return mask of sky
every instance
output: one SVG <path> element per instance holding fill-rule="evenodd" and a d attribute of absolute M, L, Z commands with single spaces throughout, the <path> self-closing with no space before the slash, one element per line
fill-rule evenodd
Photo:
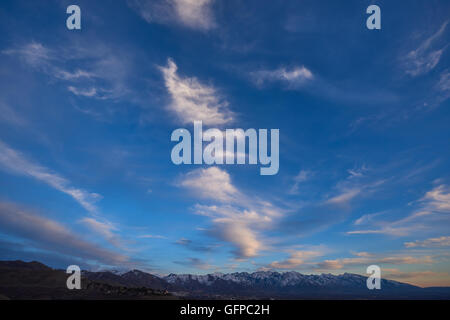
<path fill-rule="evenodd" d="M 309 274 L 353 272 L 364 275 L 369 264 L 380 265 L 382 277 L 424 286 L 450 286 L 450 108 L 450 2 L 442 0 L 382 1 L 265 1 L 209 0 L 47 1 L 2 0 L 0 14 L 0 260 L 37 260 L 59 269 L 74 264 L 92 270 L 136 268 L 160 275 L 172 273 L 254 272 L 259 270 L 296 271 Z M 176 165 L 171 161 L 172 131 L 183 127 L 192 133 L 196 119 L 207 129 L 279 129 L 279 172 L 274 175 L 260 175 L 260 165 Z M 367 7 L 375 3 L 381 8 L 381 30 L 366 29 Z M 68 30 L 66 7 L 74 3 L 81 8 L 81 30 Z"/>

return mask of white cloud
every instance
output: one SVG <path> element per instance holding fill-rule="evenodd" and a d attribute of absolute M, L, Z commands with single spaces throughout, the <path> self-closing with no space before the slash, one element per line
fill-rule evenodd
<path fill-rule="evenodd" d="M 227 172 L 216 167 L 210 167 L 206 169 L 197 169 L 190 172 L 184 177 L 179 186 L 186 187 L 189 191 L 194 192 L 200 197 L 223 202 L 231 201 L 236 198 L 238 192 L 236 188 L 232 185 L 230 176 Z"/>
<path fill-rule="evenodd" d="M 213 18 L 211 6 L 213 2 L 212 0 L 175 0 L 175 8 L 176 12 L 182 23 L 189 27 L 208 30 L 207 29 L 212 29 L 215 25 Z"/>
<path fill-rule="evenodd" d="M 101 195 L 94 193 L 90 193 L 82 189 L 72 187 L 68 180 L 40 165 L 32 162 L 28 160 L 21 154 L 0 141 L 0 165 L 5 169 L 14 173 L 31 177 L 45 183 L 59 191 L 69 195 L 88 211 L 92 213 L 96 212 L 96 208 L 94 204 L 97 200 L 101 199 Z"/>
<path fill-rule="evenodd" d="M 347 204 L 347 203 L 358 195 L 360 194 L 361 190 L 359 189 L 350 189 L 344 191 L 338 195 L 335 196 L 327 200 L 326 202 L 330 204 L 336 204 L 340 205 Z"/>
<path fill-rule="evenodd" d="M 261 250 L 266 248 L 264 241 L 260 233 L 263 230 L 270 228 L 278 214 L 263 207 L 253 210 L 231 205 L 196 205 L 195 212 L 200 215 L 206 216 L 210 218 L 214 226 L 210 233 L 215 236 L 234 245 L 236 249 L 234 252 L 237 258 L 248 258 L 257 256 Z"/>
<path fill-rule="evenodd" d="M 442 55 L 446 47 L 438 49 L 432 49 L 433 45 L 444 33 L 449 22 L 450 21 L 445 21 L 442 25 L 438 31 L 421 43 L 421 45 L 416 49 L 408 53 L 405 58 L 406 73 L 412 76 L 418 76 L 426 73 L 434 69 L 439 62 Z"/>
<path fill-rule="evenodd" d="M 369 169 L 365 166 L 367 165 L 362 165 L 361 167 L 357 167 L 352 169 L 347 170 L 347 171 L 349 174 L 348 180 L 349 179 L 353 179 L 362 178 L 366 175 L 365 174 Z"/>
<path fill-rule="evenodd" d="M 252 80 L 257 86 L 261 86 L 266 83 L 275 82 L 280 82 L 288 84 L 288 88 L 295 88 L 304 83 L 313 79 L 314 77 L 310 70 L 303 66 L 297 66 L 290 69 L 284 68 L 284 67 L 273 70 L 262 70 L 251 72 L 250 76 Z"/>
<path fill-rule="evenodd" d="M 248 258 L 257 256 L 260 252 L 266 248 L 265 241 L 261 234 L 262 231 L 270 228 L 273 224 L 275 219 L 279 218 L 281 214 L 281 210 L 277 208 L 267 201 L 261 201 L 246 195 L 240 191 L 232 184 L 230 176 L 227 172 L 216 167 L 210 167 L 206 169 L 198 169 L 193 171 L 186 175 L 180 185 L 185 188 L 189 188 L 198 197 L 206 199 L 216 203 L 212 205 L 207 205 L 197 204 L 195 207 L 196 214 L 202 215 L 210 218 L 214 228 L 208 231 L 212 235 L 232 244 L 236 249 L 234 252 L 238 259 Z"/>
<path fill-rule="evenodd" d="M 215 232 L 224 240 L 234 244 L 238 248 L 235 253 L 238 258 L 248 258 L 257 256 L 260 250 L 262 250 L 264 246 L 258 234 L 253 226 L 246 221 L 242 221 L 238 216 L 230 218 L 220 218 L 214 219 L 216 226 Z"/>
<path fill-rule="evenodd" d="M 140 14 L 143 19 L 150 23 L 171 24 L 176 23 L 197 30 L 208 30 L 213 29 L 216 25 L 212 9 L 213 0 L 129 0 L 128 2 L 130 6 Z"/>
<path fill-rule="evenodd" d="M 192 123 L 195 121 L 202 121 L 206 125 L 221 125 L 233 121 L 233 115 L 228 108 L 228 102 L 220 98 L 215 88 L 202 84 L 195 78 L 183 78 L 177 74 L 177 66 L 173 60 L 169 59 L 167 67 L 160 67 L 164 77 L 166 87 L 170 95 L 172 100 L 168 108 L 174 112 L 182 123 Z"/>
<path fill-rule="evenodd" d="M 426 203 L 425 209 L 434 212 L 450 212 L 450 189 L 444 185 L 441 185 L 426 193 L 422 201 Z"/>
<path fill-rule="evenodd" d="M 450 245 L 450 236 L 441 236 L 443 237 L 431 238 L 421 241 L 417 240 L 413 242 L 406 242 L 404 243 L 405 247 L 409 248 L 422 247 L 449 247 Z"/>
<path fill-rule="evenodd" d="M 97 94 L 97 89 L 95 88 L 85 89 L 81 89 L 71 86 L 69 86 L 68 89 L 69 91 L 78 96 L 91 97 L 95 97 Z"/>
<path fill-rule="evenodd" d="M 97 77 L 95 74 L 90 72 L 78 69 L 73 72 L 69 72 L 65 70 L 57 70 L 57 73 L 55 73 L 55 77 L 59 78 L 63 80 L 71 80 L 83 78 L 92 78 Z"/>

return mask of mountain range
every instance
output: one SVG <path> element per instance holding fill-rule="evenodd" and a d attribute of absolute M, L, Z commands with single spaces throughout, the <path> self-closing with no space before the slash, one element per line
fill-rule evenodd
<path fill-rule="evenodd" d="M 66 285 L 67 275 L 64 270 L 53 269 L 38 262 L 8 261 L 0 261 L 0 298 L 19 299 L 446 299 L 450 299 L 450 287 L 438 287 L 422 288 L 408 284 L 386 279 L 381 279 L 381 290 L 368 290 L 366 286 L 367 277 L 355 274 L 346 273 L 339 275 L 326 274 L 316 275 L 305 275 L 294 271 L 281 273 L 273 271 L 260 271 L 252 273 L 243 272 L 226 274 L 218 273 L 202 275 L 176 274 L 160 277 L 138 270 L 133 270 L 123 273 L 108 271 L 93 272 L 89 271 L 82 271 L 82 290 L 67 290 Z"/>

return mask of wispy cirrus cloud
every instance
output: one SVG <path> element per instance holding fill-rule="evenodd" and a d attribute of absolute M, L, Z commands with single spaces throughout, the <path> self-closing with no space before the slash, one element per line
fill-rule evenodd
<path fill-rule="evenodd" d="M 68 46 L 68 48 L 56 47 L 50 47 L 38 42 L 32 42 L 20 44 L 8 49 L 2 51 L 2 54 L 17 57 L 25 64 L 31 67 L 35 70 L 48 76 L 55 82 L 60 82 L 66 85 L 68 91 L 77 96 L 104 100 L 108 99 L 113 100 L 123 97 L 129 92 L 126 82 L 127 74 L 127 68 L 124 60 L 120 58 L 110 49 L 97 44 L 93 45 L 89 44 L 91 50 L 85 50 L 80 46 Z M 76 68 L 71 69 L 66 66 L 76 64 Z"/>
<path fill-rule="evenodd" d="M 436 89 L 438 93 L 437 100 L 438 103 L 445 101 L 450 98 L 450 72 L 447 68 L 447 70 L 445 70 L 441 73 L 440 78 L 436 86 Z"/>
<path fill-rule="evenodd" d="M 440 79 L 438 84 L 438 88 L 443 92 L 449 94 L 450 92 L 450 72 L 447 70 L 441 74 Z"/>
<path fill-rule="evenodd" d="M 385 213 L 384 211 L 382 212 L 378 212 L 369 214 L 365 214 L 360 217 L 354 221 L 354 225 L 365 225 L 374 221 L 375 219 L 375 217 L 379 216 Z"/>
<path fill-rule="evenodd" d="M 261 70 L 250 72 L 250 77 L 254 84 L 260 87 L 266 84 L 273 83 L 280 83 L 284 84 L 289 88 L 296 88 L 301 85 L 305 83 L 314 79 L 313 73 L 308 69 L 304 66 L 296 66 L 291 68 L 281 67 L 277 69 L 267 70 Z"/>
<path fill-rule="evenodd" d="M 8 146 L 1 141 L 0 142 L 0 169 L 3 169 L 13 173 L 30 177 L 45 183 L 53 188 L 70 196 L 89 212 L 94 213 L 98 210 L 94 203 L 102 197 L 98 194 L 89 192 L 80 188 L 72 187 L 70 181 L 47 168 L 27 159 L 24 155 Z"/>
<path fill-rule="evenodd" d="M 449 21 L 445 21 L 441 26 L 438 31 L 423 41 L 417 49 L 411 51 L 404 57 L 405 71 L 408 74 L 414 77 L 427 73 L 436 67 L 440 60 L 443 53 L 447 46 L 446 45 L 438 49 L 435 46 L 436 42 L 443 36 L 446 30 Z"/>
<path fill-rule="evenodd" d="M 168 65 L 159 67 L 164 77 L 165 85 L 172 100 L 168 107 L 178 117 L 179 121 L 185 124 L 197 121 L 202 121 L 206 125 L 220 125 L 228 123 L 233 120 L 233 113 L 229 110 L 227 101 L 222 98 L 214 87 L 200 83 L 197 78 L 189 78 L 178 75 L 178 67 L 172 59 L 168 59 Z"/>
<path fill-rule="evenodd" d="M 101 222 L 98 218 L 86 217 L 82 219 L 81 218 L 80 222 L 87 226 L 91 230 L 105 239 L 116 248 L 127 250 L 123 240 L 117 233 L 119 229 L 112 223 L 103 219 Z"/>
<path fill-rule="evenodd" d="M 54 70 L 54 68 L 51 63 L 52 61 L 56 61 L 57 58 L 54 52 L 41 44 L 37 42 L 32 42 L 13 48 L 4 50 L 2 53 L 8 55 L 16 55 L 26 63 L 29 65 L 48 73 L 61 71 L 63 70 L 58 69 Z"/>
<path fill-rule="evenodd" d="M 294 214 L 287 215 L 277 226 L 282 232 L 305 236 L 319 231 L 323 231 L 334 225 L 348 220 L 352 208 L 359 205 L 366 199 L 379 192 L 381 186 L 385 184 L 388 180 L 367 173 L 371 172 L 364 166 L 359 169 L 348 170 L 345 178 L 337 180 L 331 190 L 315 200 L 302 203 L 300 211 L 297 207 Z M 303 178 L 301 174 L 299 178 Z"/>
<path fill-rule="evenodd" d="M 98 77 L 93 73 L 85 70 L 79 69 L 72 71 L 67 70 L 62 67 L 64 61 L 70 59 L 59 50 L 49 48 L 38 42 L 30 42 L 13 48 L 2 51 L 3 54 L 16 56 L 26 64 L 41 72 L 60 80 L 73 81 L 81 79 L 88 79 Z"/>
<path fill-rule="evenodd" d="M 119 235 L 121 230 L 118 225 L 107 220 L 100 212 L 95 203 L 103 198 L 100 194 L 87 191 L 81 188 L 74 187 L 71 181 L 54 171 L 31 160 L 27 159 L 24 155 L 8 146 L 0 140 L 0 168 L 8 172 L 33 178 L 46 184 L 58 191 L 68 195 L 74 199 L 78 204 L 91 214 L 91 216 L 80 219 L 79 222 L 86 226 L 97 235 L 103 238 L 115 247 L 124 250 L 128 250 L 125 240 Z"/>
<path fill-rule="evenodd" d="M 95 74 L 94 73 L 83 70 L 77 69 L 72 72 L 67 72 L 69 71 L 58 69 L 60 70 L 56 70 L 55 77 L 59 78 L 63 80 L 72 80 L 85 78 L 87 79 L 99 77 Z"/>
<path fill-rule="evenodd" d="M 67 89 L 75 95 L 79 96 L 90 97 L 95 97 L 97 94 L 97 89 L 94 87 L 87 89 L 82 89 L 72 86 L 68 86 L 68 88 Z"/>
<path fill-rule="evenodd" d="M 343 191 L 339 194 L 330 198 L 325 202 L 329 204 L 334 204 L 341 205 L 346 204 L 361 193 L 362 190 L 354 188 L 355 189 L 351 188 Z"/>
<path fill-rule="evenodd" d="M 93 216 L 83 218 L 78 221 L 84 225 L 97 235 L 103 238 L 113 246 L 122 250 L 129 251 L 125 241 L 119 234 L 120 232 L 119 227 L 101 216 L 95 203 L 103 197 L 96 193 L 92 193 L 80 188 L 73 187 L 70 181 L 57 173 L 43 166 L 28 159 L 23 155 L 0 141 L 0 168 L 8 172 L 33 178 L 46 184 L 58 191 L 68 195 L 74 199 L 79 205 L 89 212 Z"/>
<path fill-rule="evenodd" d="M 353 266 L 367 266 L 372 264 L 381 265 L 413 265 L 432 264 L 434 261 L 432 256 L 428 255 L 422 255 L 416 256 L 401 254 L 386 256 L 371 254 L 365 252 L 362 254 L 354 253 L 354 257 L 344 258 L 325 260 L 316 264 L 315 268 L 319 270 L 338 270 Z"/>
<path fill-rule="evenodd" d="M 149 23 L 156 23 L 169 25 L 174 24 L 181 25 L 196 30 L 206 31 L 216 27 L 212 6 L 215 0 L 128 0 L 129 6 L 133 9 L 145 20 Z"/>
<path fill-rule="evenodd" d="M 336 186 L 336 194 L 328 198 L 325 203 L 330 205 L 347 206 L 351 201 L 360 196 L 364 196 L 369 194 L 377 190 L 379 186 L 383 185 L 386 181 L 383 179 L 373 180 L 369 177 L 366 177 L 364 173 L 368 170 L 364 166 L 363 168 L 357 169 L 348 170 L 349 175 L 346 179 L 339 182 Z"/>
<path fill-rule="evenodd" d="M 146 234 L 138 236 L 138 238 L 149 239 L 167 239 L 167 237 L 166 236 L 150 234 Z"/>
<path fill-rule="evenodd" d="M 450 213 L 450 188 L 445 185 L 440 185 L 427 192 L 424 197 L 420 200 L 424 205 L 424 210 L 428 212 L 443 212 Z"/>
<path fill-rule="evenodd" d="M 450 247 L 450 236 L 440 236 L 442 237 L 431 238 L 423 240 L 417 240 L 413 242 L 405 242 L 404 244 L 406 248 L 422 248 L 443 247 Z"/>
<path fill-rule="evenodd" d="M 419 204 L 419 208 L 403 218 L 393 221 L 379 221 L 373 224 L 377 227 L 376 228 L 357 230 L 347 232 L 347 234 L 382 234 L 396 236 L 405 236 L 414 232 L 430 230 L 434 228 L 437 231 L 446 226 L 450 225 L 450 219 L 448 214 L 450 211 L 450 189 L 445 185 L 440 185 L 425 193 L 425 194 L 422 198 L 417 201 Z"/>
<path fill-rule="evenodd" d="M 110 251 L 92 243 L 86 241 L 63 225 L 53 220 L 44 217 L 10 203 L 0 202 L 0 229 L 5 233 L 31 240 L 32 240 L 35 246 L 48 250 L 52 252 L 56 252 L 64 256 L 70 256 L 87 261 L 95 261 L 99 263 L 114 266 L 121 265 L 125 265 L 130 261 L 127 256 Z"/>
<path fill-rule="evenodd" d="M 17 112 L 9 105 L 0 101 L 0 121 L 8 123 L 19 126 L 24 126 L 28 123 L 26 119 Z"/>
<path fill-rule="evenodd" d="M 301 183 L 305 182 L 310 179 L 313 174 L 311 171 L 305 170 L 300 170 L 300 171 L 293 179 L 294 183 L 289 191 L 290 194 L 299 194 L 300 190 L 299 191 L 300 185 Z"/>

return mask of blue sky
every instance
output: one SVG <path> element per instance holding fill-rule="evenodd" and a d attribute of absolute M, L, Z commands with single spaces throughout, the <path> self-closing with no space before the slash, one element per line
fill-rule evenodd
<path fill-rule="evenodd" d="M 307 273 L 364 273 L 369 264 L 380 264 L 383 276 L 420 285 L 450 285 L 449 265 L 450 227 L 449 125 L 450 71 L 450 3 L 446 1 L 411 1 L 407 4 L 389 1 L 253 1 L 185 0 L 75 1 L 81 8 L 82 30 L 66 29 L 66 8 L 72 1 L 1 1 L 0 16 L 0 259 L 38 260 L 58 268 L 74 263 L 93 270 L 139 268 L 159 274 L 227 272 L 264 270 L 295 271 Z M 204 128 L 280 128 L 280 169 L 277 175 L 261 176 L 257 165 L 198 166 L 173 164 L 170 157 L 174 144 L 169 137 L 176 128 L 193 129 L 193 119 L 203 120 Z M 374 3 L 381 7 L 382 30 L 367 30 L 365 8 Z"/>

